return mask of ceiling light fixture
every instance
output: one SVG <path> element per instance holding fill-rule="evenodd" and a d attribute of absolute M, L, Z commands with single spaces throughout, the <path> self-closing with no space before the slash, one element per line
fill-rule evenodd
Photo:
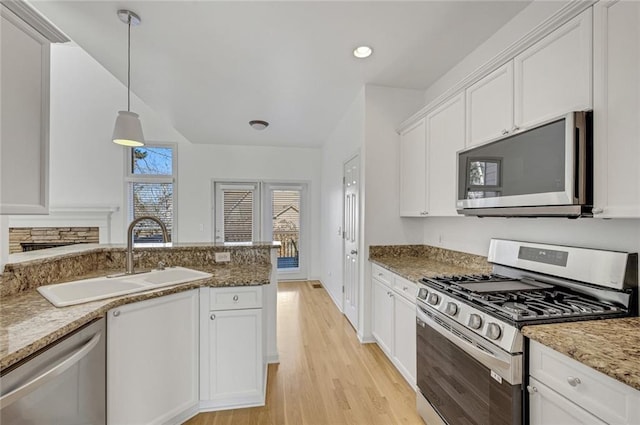
<path fill-rule="evenodd" d="M 249 120 L 249 125 L 254 129 L 259 131 L 264 129 L 269 126 L 269 123 L 267 121 L 259 120 L 251 120 L 250 122 Z"/>
<path fill-rule="evenodd" d="M 369 57 L 372 54 L 373 50 L 370 46 L 362 45 L 364 46 L 360 46 L 356 47 L 353 51 L 353 55 L 357 58 L 362 59 Z"/>
<path fill-rule="evenodd" d="M 144 145 L 144 139 L 141 125 L 138 114 L 130 111 L 130 87 L 131 65 L 131 25 L 138 26 L 141 22 L 140 16 L 128 10 L 118 10 L 117 14 L 120 20 L 128 26 L 128 46 L 127 69 L 127 111 L 119 111 L 116 120 L 113 135 L 113 142 L 120 145 L 136 147 Z"/>

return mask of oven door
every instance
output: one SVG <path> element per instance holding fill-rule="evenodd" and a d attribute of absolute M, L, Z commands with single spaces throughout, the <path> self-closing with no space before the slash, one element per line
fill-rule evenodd
<path fill-rule="evenodd" d="M 522 354 L 512 355 L 497 348 L 436 311 L 419 302 L 417 308 L 417 378 L 419 410 L 425 421 L 433 421 L 428 418 L 437 413 L 447 425 L 522 425 Z M 424 409 L 431 410 L 428 415 L 423 413 Z M 421 400 L 421 395 L 427 402 Z"/>

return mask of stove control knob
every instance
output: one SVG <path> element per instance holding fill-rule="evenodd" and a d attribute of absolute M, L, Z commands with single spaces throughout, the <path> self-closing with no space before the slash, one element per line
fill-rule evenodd
<path fill-rule="evenodd" d="M 455 316 L 456 315 L 458 311 L 458 307 L 455 303 L 451 302 L 448 302 L 445 311 L 446 313 L 451 316 Z"/>
<path fill-rule="evenodd" d="M 433 305 L 437 305 L 440 299 L 437 293 L 430 293 L 427 299 L 427 303 Z"/>
<path fill-rule="evenodd" d="M 468 325 L 473 329 L 480 329 L 482 325 L 482 319 L 480 315 L 476 314 L 471 314 L 469 318 L 469 320 Z"/>
<path fill-rule="evenodd" d="M 493 340 L 496 340 L 500 338 L 501 334 L 501 330 L 499 326 L 495 323 L 490 323 L 488 326 L 487 333 L 487 337 Z"/>

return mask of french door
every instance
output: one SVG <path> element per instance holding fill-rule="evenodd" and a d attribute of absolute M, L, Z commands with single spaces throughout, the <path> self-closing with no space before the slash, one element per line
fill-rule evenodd
<path fill-rule="evenodd" d="M 277 256 L 278 279 L 307 280 L 307 212 L 307 185 L 302 183 L 263 182 L 214 182 L 214 242 L 277 241 L 281 243 Z"/>

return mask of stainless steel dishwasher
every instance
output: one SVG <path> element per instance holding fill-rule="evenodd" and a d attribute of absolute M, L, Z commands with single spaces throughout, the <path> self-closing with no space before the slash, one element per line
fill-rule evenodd
<path fill-rule="evenodd" d="M 39 424 L 64 425 L 104 425 L 106 421 L 106 395 L 105 388 L 106 366 L 106 328 L 104 319 L 99 319 L 78 330 L 46 349 L 3 372 L 0 378 L 0 422 L 4 425 L 20 424 L 24 425 Z"/>

